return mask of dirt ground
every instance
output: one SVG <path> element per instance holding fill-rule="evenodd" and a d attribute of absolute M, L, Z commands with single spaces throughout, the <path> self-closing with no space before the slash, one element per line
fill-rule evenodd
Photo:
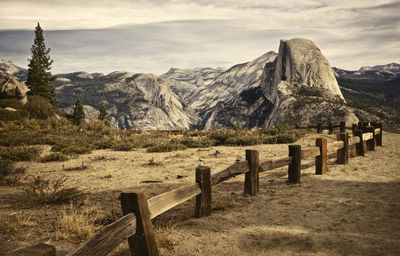
<path fill-rule="evenodd" d="M 330 160 L 327 175 L 320 176 L 314 175 L 314 167 L 302 170 L 301 185 L 287 185 L 287 167 L 262 173 L 260 177 L 260 193 L 255 197 L 243 196 L 243 174 L 213 188 L 213 212 L 210 217 L 194 219 L 194 199 L 190 200 L 168 211 L 153 220 L 161 255 L 370 255 L 400 255 L 400 202 L 398 198 L 400 191 L 400 134 L 383 133 L 383 147 L 377 147 L 375 152 L 367 152 L 365 157 L 350 158 L 348 165 L 334 165 L 334 159 Z M 91 203 L 99 206 L 106 213 L 98 228 L 117 219 L 121 214 L 118 197 L 120 192 L 134 190 L 145 191 L 150 197 L 193 182 L 196 165 L 210 166 L 212 173 L 220 171 L 234 163 L 237 158 L 244 157 L 245 149 L 258 149 L 261 161 L 288 156 L 288 144 L 238 147 L 216 147 L 201 149 L 193 149 L 164 153 L 148 153 L 143 149 L 126 152 L 100 150 L 63 162 L 44 163 L 36 162 L 19 162 L 18 167 L 25 167 L 28 177 L 38 175 L 51 179 L 66 175 L 68 184 L 79 186 Z M 56 245 L 60 251 L 67 251 L 77 245 L 68 240 L 58 240 L 54 239 L 55 225 L 64 206 L 43 205 L 39 206 L 27 203 L 18 187 L 4 187 L 0 188 L 0 213 L 3 220 L 12 215 L 30 216 L 30 224 L 20 228 L 0 228 L 0 251 L 4 252 L 41 241 Z M 305 146 L 314 146 L 317 134 L 309 134 L 296 143 Z M 113 254 L 118 255 L 127 255 L 127 244 L 123 243 Z M 332 142 L 334 136 L 325 134 Z"/>

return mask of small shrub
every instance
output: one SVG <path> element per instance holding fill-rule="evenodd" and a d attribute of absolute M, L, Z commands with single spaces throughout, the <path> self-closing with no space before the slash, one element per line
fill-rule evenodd
<path fill-rule="evenodd" d="M 82 195 L 77 187 L 73 187 L 65 188 L 65 183 L 67 179 L 64 177 L 59 178 L 53 182 L 51 182 L 38 176 L 32 182 L 25 184 L 22 188 L 27 198 L 32 201 L 44 204 L 47 203 L 64 203 L 69 202 L 76 199 Z"/>
<path fill-rule="evenodd" d="M 314 87 L 301 86 L 298 90 L 297 93 L 299 96 L 308 96 L 323 97 L 323 89 L 318 88 Z"/>
<path fill-rule="evenodd" d="M 116 141 L 112 143 L 112 149 L 119 151 L 129 151 L 135 148 L 135 144 L 131 141 L 124 140 L 122 141 Z"/>
<path fill-rule="evenodd" d="M 224 145 L 226 140 L 232 136 L 233 134 L 234 136 L 234 132 L 230 131 L 215 131 L 211 132 L 210 131 L 209 138 L 216 141 L 216 145 Z"/>
<path fill-rule="evenodd" d="M 182 144 L 178 143 L 162 143 L 164 144 L 154 145 L 156 146 L 151 146 L 147 148 L 147 152 L 169 152 L 178 150 L 182 150 L 186 149 L 186 146 Z"/>
<path fill-rule="evenodd" d="M 12 161 L 7 159 L 5 161 L 4 159 L 0 159 L 0 181 L 1 181 L 7 177 L 8 175 L 12 174 L 14 170 L 12 165 Z"/>
<path fill-rule="evenodd" d="M 41 159 L 41 162 L 45 162 L 58 161 L 65 161 L 69 159 L 68 156 L 60 152 L 55 152 L 53 153 L 52 153 L 46 156 Z"/>
<path fill-rule="evenodd" d="M 22 108 L 23 106 L 21 102 L 17 99 L 13 98 L 9 98 L 7 99 L 0 99 L 0 108 L 4 108 L 8 107 L 12 108 L 17 109 L 17 110 Z"/>
<path fill-rule="evenodd" d="M 27 128 L 28 129 L 37 131 L 40 130 L 40 124 L 37 119 L 23 119 L 21 123 L 21 125 L 23 128 Z"/>
<path fill-rule="evenodd" d="M 94 148 L 97 149 L 101 149 L 112 148 L 114 144 L 113 140 L 110 138 L 104 137 L 106 138 L 100 138 L 94 141 L 93 144 Z"/>
<path fill-rule="evenodd" d="M 58 131 L 63 130 L 67 130 L 72 128 L 72 125 L 68 119 L 62 117 L 58 118 L 54 117 L 55 118 L 51 118 L 50 122 L 51 128 L 56 130 Z"/>
<path fill-rule="evenodd" d="M 8 159 L 14 161 L 30 161 L 38 158 L 40 154 L 41 150 L 37 148 L 33 147 L 19 146 L 15 147 L 0 147 L 0 157 L 3 159 Z"/>
<path fill-rule="evenodd" d="M 60 152 L 66 155 L 77 155 L 89 153 L 94 149 L 94 147 L 90 142 L 83 140 L 70 140 L 66 139 L 68 140 L 61 141 L 56 144 L 52 146 L 52 151 Z"/>
<path fill-rule="evenodd" d="M 0 120 L 5 122 L 10 121 L 19 120 L 25 116 L 20 112 L 22 111 L 10 111 L 2 109 L 0 109 Z"/>
<path fill-rule="evenodd" d="M 241 146 L 248 145 L 253 145 L 262 144 L 263 142 L 263 138 L 257 135 L 249 135 L 246 134 L 242 135 L 238 135 L 229 137 L 224 143 L 226 145 L 243 145 Z"/>
<path fill-rule="evenodd" d="M 217 141 L 212 139 L 206 138 L 200 138 L 197 140 L 194 139 L 189 137 L 186 137 L 181 140 L 180 139 L 180 143 L 184 145 L 189 148 L 202 148 L 215 146 L 217 143 Z"/>
<path fill-rule="evenodd" d="M 86 123 L 85 124 L 85 129 L 89 131 L 93 131 L 102 133 L 109 129 L 109 128 L 103 121 L 97 120 L 90 120 Z"/>
<path fill-rule="evenodd" d="M 55 112 L 53 105 L 47 100 L 44 98 L 40 96 L 36 95 L 30 95 L 32 96 L 28 96 L 28 101 L 24 107 L 28 114 L 28 117 L 32 118 L 41 119 L 46 119 L 52 116 L 54 116 Z"/>

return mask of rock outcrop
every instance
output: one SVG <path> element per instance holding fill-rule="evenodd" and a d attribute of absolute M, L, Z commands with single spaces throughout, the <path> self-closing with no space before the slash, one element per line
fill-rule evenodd
<path fill-rule="evenodd" d="M 264 76 L 263 86 L 266 96 L 271 99 L 275 97 L 274 93 L 281 82 L 294 87 L 309 87 L 317 89 L 327 96 L 336 96 L 343 100 L 344 100 L 343 96 L 340 90 L 333 71 L 329 63 L 320 50 L 312 41 L 306 39 L 297 38 L 289 40 L 281 40 L 279 48 L 279 53 L 274 65 L 270 65 L 273 71 L 273 77 L 270 69 L 266 69 Z"/>
<path fill-rule="evenodd" d="M 107 75 L 97 74 L 90 74 L 83 72 L 78 72 L 70 74 L 65 74 L 57 75 L 56 86 L 57 97 L 60 101 L 60 107 L 67 110 L 75 103 L 77 97 L 80 97 L 83 104 L 88 106 L 84 109 L 94 113 L 93 108 L 98 109 L 103 101 L 112 119 L 112 126 L 124 129 L 142 129 L 146 130 L 161 129 L 176 129 L 189 128 L 198 121 L 197 117 L 194 111 L 182 101 L 179 97 L 174 94 L 170 88 L 170 82 L 152 74 L 143 74 L 124 72 L 114 72 Z"/>
<path fill-rule="evenodd" d="M 21 103 L 25 104 L 27 101 L 26 91 L 26 87 L 23 83 L 19 82 L 16 78 L 10 75 L 8 75 L 0 74 L 0 99 L 9 98 L 14 98 L 18 99 Z"/>
<path fill-rule="evenodd" d="M 266 122 L 266 126 L 274 125 L 282 123 L 319 122 L 335 122 L 343 120 L 349 123 L 359 121 L 351 110 L 345 106 L 345 101 L 336 80 L 335 74 L 329 63 L 320 50 L 312 41 L 306 39 L 296 38 L 289 40 L 281 40 L 278 55 L 275 61 L 266 65 L 264 71 L 261 84 L 263 90 L 266 97 L 274 106 Z"/>
<path fill-rule="evenodd" d="M 238 93 L 239 97 L 227 101 L 215 108 L 206 123 L 205 128 L 211 129 L 233 127 L 235 123 L 239 123 L 244 127 L 250 128 L 258 126 L 266 127 L 285 123 L 292 124 L 307 122 L 336 122 L 344 120 L 349 123 L 358 122 L 357 118 L 346 105 L 332 69 L 327 60 L 322 54 L 320 50 L 311 40 L 297 38 L 290 40 L 281 40 L 278 54 L 264 63 L 263 73 L 257 81 L 253 83 L 252 90 L 245 89 Z M 243 101 L 243 95 L 247 95 L 247 100 Z"/>
<path fill-rule="evenodd" d="M 344 119 L 349 122 L 356 122 L 357 118 L 346 104 L 335 77 L 347 71 L 334 72 L 318 47 L 310 40 L 296 38 L 289 40 L 281 40 L 279 53 L 269 52 L 252 61 L 236 65 L 228 69 L 219 68 L 171 69 L 162 76 L 124 72 L 114 72 L 107 75 L 96 73 L 77 72 L 68 74 L 59 74 L 55 82 L 57 95 L 62 109 L 68 110 L 74 105 L 76 98 L 80 97 L 86 111 L 96 115 L 101 102 L 105 103 L 114 127 L 130 129 L 175 129 L 188 128 L 209 129 L 232 128 L 238 123 L 244 128 L 265 127 L 286 123 L 293 124 L 304 122 L 338 122 Z M 23 75 L 25 71 L 6 62 L 3 66 L 9 71 Z"/>

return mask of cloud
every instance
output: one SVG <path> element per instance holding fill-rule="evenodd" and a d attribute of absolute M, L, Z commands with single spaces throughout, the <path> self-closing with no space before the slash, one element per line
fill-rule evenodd
<path fill-rule="evenodd" d="M 91 72 L 110 72 L 116 70 L 162 73 L 173 67 L 187 68 L 201 66 L 229 66 L 255 58 L 270 50 L 277 51 L 280 38 L 304 37 L 315 41 L 332 64 L 341 68 L 356 69 L 361 65 L 378 63 L 400 62 L 396 42 L 400 41 L 399 1 L 379 0 L 339 0 L 335 1 L 321 0 L 286 0 L 280 1 L 250 0 L 235 1 L 229 0 L 139 0 L 135 1 L 121 0 L 112 1 L 106 0 L 69 1 L 53 0 L 30 1 L 26 0 L 2 0 L 0 11 L 0 27 L 8 30 L 0 32 L 0 57 L 9 59 L 21 65 L 25 65 L 33 39 L 33 29 L 39 19 L 46 33 L 46 44 L 52 48 L 52 56 L 55 60 L 53 69 L 57 72 L 69 72 L 79 70 L 85 70 Z M 25 32 L 18 29 L 30 29 Z"/>

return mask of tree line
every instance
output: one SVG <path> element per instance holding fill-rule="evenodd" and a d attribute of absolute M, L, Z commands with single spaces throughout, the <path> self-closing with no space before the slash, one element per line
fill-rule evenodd
<path fill-rule="evenodd" d="M 39 96 L 50 102 L 54 109 L 57 107 L 59 102 L 56 97 L 55 87 L 53 83 L 57 77 L 52 75 L 51 68 L 53 61 L 50 56 L 51 49 L 46 47 L 42 29 L 39 22 L 35 28 L 35 35 L 34 42 L 31 48 L 31 58 L 29 59 L 27 81 L 26 79 L 26 84 L 29 89 L 28 95 L 34 95 Z M 72 120 L 75 125 L 81 125 L 85 119 L 85 114 L 82 103 L 79 97 L 78 97 L 74 106 Z M 100 112 L 98 119 L 104 122 L 107 126 L 111 126 L 111 119 L 108 114 L 104 104 L 102 101 L 99 111 Z"/>

